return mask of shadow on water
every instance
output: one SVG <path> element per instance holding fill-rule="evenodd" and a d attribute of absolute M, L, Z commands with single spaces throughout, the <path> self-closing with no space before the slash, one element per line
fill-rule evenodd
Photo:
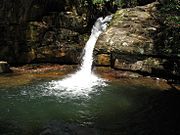
<path fill-rule="evenodd" d="M 122 113 L 117 111 L 113 116 L 106 117 L 107 120 L 103 121 L 99 121 L 96 123 L 98 128 L 100 128 L 102 132 L 101 134 L 106 135 L 112 135 L 110 134 L 117 135 L 169 135 L 179 135 L 180 133 L 180 109 L 179 111 L 178 107 L 180 104 L 180 91 L 178 91 L 174 89 L 170 89 L 165 91 L 159 92 L 155 92 L 155 96 L 154 94 L 150 96 L 144 97 L 145 100 L 142 99 L 141 101 L 137 98 L 141 98 L 141 96 L 137 97 L 133 102 L 137 102 L 139 104 L 143 104 L 139 106 L 134 110 L 129 110 Z M 112 121 L 112 117 L 114 117 L 114 121 Z"/>
<path fill-rule="evenodd" d="M 148 88 L 143 86 L 137 86 L 127 85 L 121 86 L 117 83 L 110 83 L 110 85 L 102 89 L 105 89 L 99 93 L 92 94 L 90 99 L 84 101 L 84 99 L 68 101 L 66 102 L 57 102 L 57 100 L 52 97 L 35 97 L 32 99 L 26 96 L 18 95 L 16 90 L 11 90 L 7 92 L 1 92 L 0 101 L 1 99 L 0 126 L 0 134 L 3 135 L 180 135 L 180 111 L 179 107 L 180 103 L 180 91 L 173 88 L 167 90 L 161 91 L 157 89 Z M 34 87 L 30 86 L 31 90 Z M 6 109 L 9 108 L 9 113 Z M 5 99 L 10 97 L 12 99 Z M 11 112 L 12 107 L 14 110 Z"/>

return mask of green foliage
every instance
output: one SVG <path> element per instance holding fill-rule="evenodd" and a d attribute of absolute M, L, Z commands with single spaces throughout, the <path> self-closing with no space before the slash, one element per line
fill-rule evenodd
<path fill-rule="evenodd" d="M 126 0 L 116 0 L 116 4 L 120 7 L 122 7 L 126 6 Z"/>
<path fill-rule="evenodd" d="M 173 24 L 176 25 L 180 25 L 180 16 L 169 16 L 167 17 L 166 18 L 165 23 Z"/>
<path fill-rule="evenodd" d="M 163 13 L 165 20 L 164 18 L 164 23 L 168 25 L 175 26 L 179 27 L 180 23 L 180 13 L 179 15 L 180 7 L 180 1 L 178 0 L 170 0 L 167 4 L 163 5 L 163 7 L 161 9 L 162 15 Z"/>
<path fill-rule="evenodd" d="M 104 4 L 105 1 L 109 1 L 107 0 L 93 0 L 93 4 Z"/>
<path fill-rule="evenodd" d="M 172 0 L 170 0 L 170 2 L 162 7 L 161 10 L 161 11 L 168 12 L 173 12 L 171 11 L 175 12 L 179 12 L 180 8 L 180 1 Z"/>
<path fill-rule="evenodd" d="M 164 4 L 160 10 L 161 14 L 164 19 L 162 19 L 165 27 L 163 33 L 164 33 L 163 37 L 164 41 L 164 45 L 161 49 L 167 54 L 172 54 L 179 57 L 180 55 L 180 48 L 179 44 L 180 34 L 179 36 L 180 28 L 180 16 L 179 12 L 180 8 L 180 1 L 178 0 L 169 0 L 168 3 Z"/>
<path fill-rule="evenodd" d="M 124 7 L 134 7 L 138 5 L 138 0 L 114 0 L 114 2 L 117 6 L 121 8 Z"/>
<path fill-rule="evenodd" d="M 116 5 L 121 8 L 124 7 L 134 7 L 138 5 L 138 0 L 92 0 L 93 4 L 99 4 L 103 5 L 105 2 L 109 1 L 113 2 L 113 5 Z"/>

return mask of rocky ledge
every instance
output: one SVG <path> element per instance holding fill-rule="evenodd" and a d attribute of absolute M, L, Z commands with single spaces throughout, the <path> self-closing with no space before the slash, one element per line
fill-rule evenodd
<path fill-rule="evenodd" d="M 0 61 L 0 73 L 6 73 L 11 71 L 7 62 L 3 61 Z"/>
<path fill-rule="evenodd" d="M 156 2 L 143 6 L 138 6 L 134 8 L 130 8 L 118 10 L 115 14 L 109 27 L 106 32 L 101 35 L 97 43 L 94 53 L 96 57 L 96 65 L 106 66 L 110 66 L 115 69 L 137 72 L 145 74 L 150 74 L 158 76 L 178 78 L 180 75 L 180 59 L 179 55 L 178 48 L 174 49 L 169 47 L 170 51 L 164 50 L 166 40 L 163 32 L 163 28 L 161 22 L 161 15 L 158 9 L 160 5 L 158 2 Z"/>

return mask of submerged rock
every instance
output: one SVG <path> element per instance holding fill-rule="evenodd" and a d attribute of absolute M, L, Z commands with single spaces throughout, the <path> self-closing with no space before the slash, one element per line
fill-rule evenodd
<path fill-rule="evenodd" d="M 81 125 L 71 123 L 67 123 L 55 121 L 51 121 L 53 122 L 50 122 L 45 126 L 43 128 L 39 135 L 96 135 L 98 134 L 96 130 L 96 129 L 80 126 Z"/>
<path fill-rule="evenodd" d="M 102 34 L 97 42 L 96 47 L 94 53 L 97 60 L 99 56 L 108 54 L 110 60 L 110 64 L 113 68 L 118 69 L 138 72 L 151 74 L 155 74 L 159 76 L 180 76 L 180 58 L 177 50 L 176 53 L 169 53 L 165 52 L 162 48 L 164 39 L 160 36 L 162 32 L 161 19 L 161 15 L 158 9 L 160 5 L 158 2 L 155 2 L 144 6 L 140 6 L 133 8 L 122 9 L 117 11 L 114 16 L 106 32 Z M 104 63 L 99 61 L 95 64 Z"/>

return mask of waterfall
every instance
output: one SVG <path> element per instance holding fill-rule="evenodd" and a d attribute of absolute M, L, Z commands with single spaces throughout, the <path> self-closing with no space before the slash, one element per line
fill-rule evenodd
<path fill-rule="evenodd" d="M 93 51 L 97 40 L 99 36 L 102 32 L 106 30 L 107 24 L 112 19 L 112 15 L 109 15 L 111 16 L 107 16 L 104 20 L 102 17 L 98 18 L 93 27 L 91 31 L 91 34 L 89 40 L 88 40 L 84 49 L 85 55 L 84 53 L 82 64 L 79 72 L 83 72 L 84 75 L 90 75 L 91 73 L 92 66 L 93 60 Z"/>
<path fill-rule="evenodd" d="M 85 46 L 84 51 L 84 55 L 83 57 L 81 66 L 79 71 L 78 71 L 74 74 L 73 74 L 62 80 L 55 82 L 52 83 L 52 89 L 60 90 L 59 95 L 69 94 L 77 96 L 84 95 L 82 96 L 88 95 L 88 93 L 92 91 L 93 87 L 100 86 L 104 86 L 105 84 L 104 80 L 98 77 L 91 71 L 92 67 L 93 59 L 93 51 L 97 40 L 100 34 L 104 31 L 105 31 L 108 23 L 112 19 L 112 15 L 108 15 L 110 16 L 107 16 L 103 19 L 102 17 L 98 18 L 93 27 L 91 31 L 91 33 L 90 37 Z"/>

